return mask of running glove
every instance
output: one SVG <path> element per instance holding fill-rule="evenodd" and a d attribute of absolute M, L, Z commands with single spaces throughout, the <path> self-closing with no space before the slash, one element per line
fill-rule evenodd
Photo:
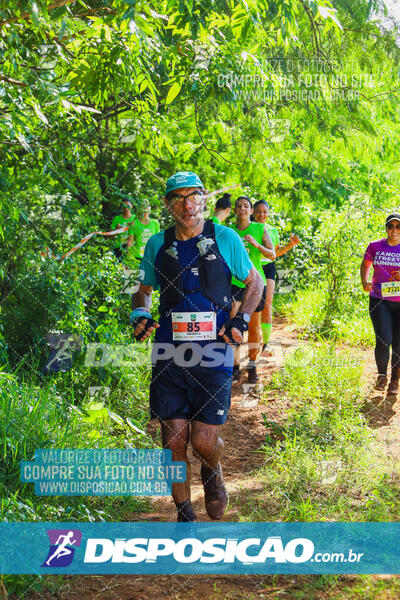
<path fill-rule="evenodd" d="M 139 308 L 132 311 L 130 315 L 130 322 L 134 329 L 143 319 L 147 319 L 144 330 L 139 334 L 134 336 L 135 340 L 140 341 L 142 337 L 146 332 L 150 328 L 154 325 L 155 321 L 147 310 Z"/>
<path fill-rule="evenodd" d="M 235 342 L 232 336 L 232 328 L 235 328 L 239 330 L 242 334 L 242 336 L 244 332 L 248 330 L 248 325 L 241 316 L 235 316 L 234 318 L 230 320 L 226 326 L 225 333 L 225 334 L 231 341 L 233 345 L 240 345 L 236 342 Z"/>

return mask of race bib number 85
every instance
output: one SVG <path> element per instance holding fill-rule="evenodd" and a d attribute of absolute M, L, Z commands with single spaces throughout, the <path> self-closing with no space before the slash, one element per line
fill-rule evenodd
<path fill-rule="evenodd" d="M 172 323 L 173 341 L 189 341 L 212 340 L 216 340 L 216 314 L 213 312 L 171 312 Z"/>

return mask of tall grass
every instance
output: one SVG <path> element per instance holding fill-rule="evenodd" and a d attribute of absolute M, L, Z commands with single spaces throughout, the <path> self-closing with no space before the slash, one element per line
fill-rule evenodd
<path fill-rule="evenodd" d="M 284 398 L 292 404 L 285 422 L 276 422 L 269 419 L 265 412 L 264 417 L 267 430 L 265 445 L 262 449 L 265 459 L 265 465 L 258 475 L 263 484 L 263 492 L 256 497 L 252 496 L 242 509 L 242 519 L 251 521 L 262 520 L 318 521 L 323 520 L 397 520 L 400 506 L 400 495 L 398 485 L 398 474 L 393 471 L 393 465 L 378 460 L 375 455 L 371 466 L 372 444 L 374 437 L 361 413 L 362 400 L 360 381 L 362 370 L 362 362 L 351 352 L 336 354 L 332 346 L 312 346 L 300 349 L 288 357 L 282 370 L 274 374 L 269 387 L 276 392 L 278 398 Z"/>
<path fill-rule="evenodd" d="M 321 325 L 326 319 L 327 291 L 320 287 L 316 288 L 298 290 L 294 298 L 285 298 L 286 304 L 281 300 L 279 307 L 279 312 L 295 324 L 297 328 L 308 336 L 321 335 Z M 325 338 L 332 338 L 338 341 L 343 341 L 351 345 L 367 347 L 374 345 L 375 337 L 368 311 L 368 295 L 356 306 L 349 304 L 347 311 L 343 311 L 339 314 L 332 314 L 329 323 L 329 329 L 324 328 L 323 333 Z"/>
<path fill-rule="evenodd" d="M 354 345 L 373 345 L 374 336 L 368 313 L 368 296 L 361 287 L 359 269 L 365 250 L 370 242 L 385 236 L 382 212 L 371 205 L 367 196 L 354 194 L 339 210 L 333 209 L 322 211 L 316 224 L 312 236 L 278 261 L 278 266 L 287 267 L 293 287 L 293 292 L 289 294 L 281 294 L 276 306 L 309 337 L 316 335 L 321 337 L 345 341 Z"/>
<path fill-rule="evenodd" d="M 32 461 L 37 448 L 124 448 L 145 447 L 149 445 L 149 440 L 131 420 L 122 417 L 112 410 L 113 406 L 107 407 L 101 411 L 79 408 L 73 404 L 73 397 L 65 392 L 62 396 L 53 382 L 47 382 L 43 387 L 18 381 L 16 376 L 3 373 L 0 378 L 0 442 L 1 446 L 0 459 L 0 519 L 12 521 L 65 520 L 93 521 L 98 520 L 111 520 L 120 513 L 145 508 L 148 503 L 144 500 L 135 498 L 91 497 L 35 497 L 33 484 L 20 482 L 20 461 Z"/>

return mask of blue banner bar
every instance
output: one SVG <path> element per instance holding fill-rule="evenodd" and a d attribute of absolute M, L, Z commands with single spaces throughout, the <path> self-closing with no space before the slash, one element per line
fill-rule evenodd
<path fill-rule="evenodd" d="M 214 574 L 400 574 L 400 523 L 175 523 L 155 522 L 137 523 L 4 523 L 0 524 L 0 574 L 7 574 Z"/>

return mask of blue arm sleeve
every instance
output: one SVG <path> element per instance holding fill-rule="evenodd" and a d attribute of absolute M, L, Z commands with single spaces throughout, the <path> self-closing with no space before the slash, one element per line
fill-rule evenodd
<path fill-rule="evenodd" d="M 150 237 L 146 245 L 143 258 L 141 261 L 138 279 L 143 285 L 153 287 L 153 289 L 159 289 L 154 266 L 156 257 L 160 249 L 164 242 L 164 233 L 163 231 Z"/>

